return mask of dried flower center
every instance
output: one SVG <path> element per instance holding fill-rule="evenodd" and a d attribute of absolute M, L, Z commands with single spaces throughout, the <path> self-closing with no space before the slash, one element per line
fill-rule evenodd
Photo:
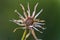
<path fill-rule="evenodd" d="M 33 18 L 27 18 L 25 22 L 26 26 L 32 25 L 34 21 L 33 22 Z"/>

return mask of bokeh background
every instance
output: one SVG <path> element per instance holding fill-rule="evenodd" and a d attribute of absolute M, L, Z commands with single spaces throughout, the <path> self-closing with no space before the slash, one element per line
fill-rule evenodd
<path fill-rule="evenodd" d="M 23 12 L 20 6 L 20 3 L 22 3 L 27 11 L 27 3 L 29 2 L 31 10 L 31 14 L 32 14 L 34 6 L 38 1 L 39 5 L 38 5 L 36 13 L 40 11 L 40 9 L 44 8 L 43 9 L 45 10 L 41 13 L 43 14 L 39 14 L 41 15 L 37 17 L 40 19 L 44 19 L 46 21 L 46 25 L 45 26 L 47 29 L 43 31 L 45 33 L 41 34 L 40 33 L 35 31 L 38 38 L 40 38 L 44 40 L 60 40 L 60 0 L 0 0 L 0 40 L 21 40 L 21 38 L 23 34 L 24 30 L 17 30 L 14 34 L 13 31 L 16 27 L 21 27 L 17 25 L 16 24 L 9 21 L 10 19 L 15 18 L 13 19 L 18 19 L 18 15 L 13 11 L 16 9 L 22 14 L 23 14 Z M 26 40 L 34 40 L 32 36 L 32 35 Z"/>

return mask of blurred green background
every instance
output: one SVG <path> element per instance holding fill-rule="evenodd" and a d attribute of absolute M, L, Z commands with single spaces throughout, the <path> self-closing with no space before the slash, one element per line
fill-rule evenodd
<path fill-rule="evenodd" d="M 16 13 L 14 11 L 16 8 L 22 15 L 23 13 L 23 12 L 19 4 L 22 3 L 27 11 L 27 3 L 29 2 L 31 10 L 31 14 L 33 12 L 33 8 L 36 3 L 38 2 L 39 4 L 37 8 L 37 9 L 36 13 L 40 11 L 39 10 L 43 8 L 44 9 L 43 13 L 39 16 L 38 15 L 39 20 L 40 18 L 45 20 L 46 21 L 46 25 L 45 26 L 47 29 L 43 31 L 45 33 L 41 34 L 38 32 L 36 32 L 37 37 L 42 39 L 45 40 L 60 40 L 60 17 L 59 19 L 60 15 L 60 0 L 0 0 L 0 40 L 21 40 L 21 38 L 23 34 L 23 31 L 25 30 L 17 30 L 14 34 L 13 31 L 16 27 L 20 27 L 14 23 L 10 22 L 9 20 L 13 18 L 16 19 L 18 19 L 18 17 Z M 34 40 L 32 36 L 32 35 L 26 40 Z"/>

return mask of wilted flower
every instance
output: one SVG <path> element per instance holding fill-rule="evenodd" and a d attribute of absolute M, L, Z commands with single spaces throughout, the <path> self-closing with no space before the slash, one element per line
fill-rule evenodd
<path fill-rule="evenodd" d="M 38 15 L 41 14 L 42 11 L 44 10 L 42 9 L 35 15 L 36 12 L 36 9 L 38 5 L 38 3 L 35 5 L 35 7 L 34 7 L 34 11 L 33 11 L 32 15 L 30 14 L 30 7 L 29 7 L 29 2 L 27 6 L 28 7 L 27 14 L 26 14 L 24 6 L 22 4 L 19 5 L 22 7 L 23 10 L 23 15 L 24 15 L 24 17 L 16 10 L 15 11 L 18 15 L 20 19 L 16 20 L 14 18 L 13 20 L 9 20 L 19 25 L 19 26 L 23 26 L 23 27 L 18 27 L 18 28 L 15 28 L 13 32 L 15 32 L 17 29 L 25 29 L 25 30 L 28 29 L 29 31 L 28 34 L 25 36 L 24 40 L 26 40 L 29 37 L 30 34 L 32 34 L 35 40 L 38 40 L 38 39 L 34 31 L 35 30 L 41 33 L 44 33 L 36 28 L 40 28 L 44 30 L 45 28 L 41 26 L 45 24 L 44 22 L 45 22 L 44 20 L 39 20 L 39 19 L 37 19 Z M 28 15 L 27 15 L 28 14 Z"/>

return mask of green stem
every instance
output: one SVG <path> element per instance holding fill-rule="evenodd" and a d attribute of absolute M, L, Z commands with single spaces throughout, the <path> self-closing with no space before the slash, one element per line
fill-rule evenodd
<path fill-rule="evenodd" d="M 24 40 L 25 38 L 25 36 L 27 32 L 27 30 L 25 29 L 22 37 L 21 40 Z"/>

